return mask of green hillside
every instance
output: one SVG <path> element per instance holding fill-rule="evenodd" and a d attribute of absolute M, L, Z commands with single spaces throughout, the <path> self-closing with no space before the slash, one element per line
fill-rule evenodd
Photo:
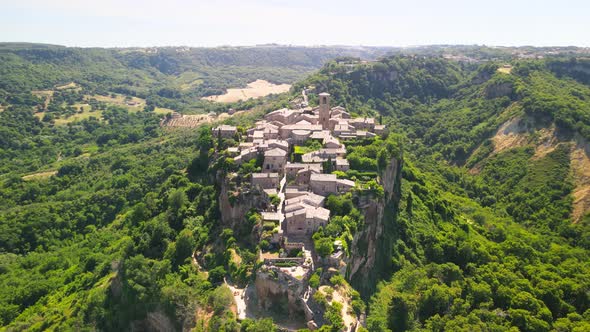
<path fill-rule="evenodd" d="M 372 59 L 385 53 L 387 49 L 377 48 L 290 47 L 284 46 L 200 48 L 176 47 L 113 49 L 90 48 L 76 48 L 39 44 L 2 43 L 0 47 L 0 103 L 10 103 L 15 97 L 26 98 L 26 94 L 34 90 L 51 90 L 55 87 L 73 82 L 81 87 L 83 93 L 90 95 L 116 93 L 147 99 L 149 104 L 181 111 L 198 110 L 204 107 L 200 97 L 224 93 L 227 88 L 244 87 L 247 83 L 261 79 L 277 84 L 294 82 L 322 66 L 328 60 L 342 56 L 355 56 Z"/>
<path fill-rule="evenodd" d="M 433 330 L 438 331 L 509 330 L 515 327 L 522 331 L 582 331 L 590 328 L 590 285 L 589 281 L 590 214 L 574 222 L 572 218 L 572 190 L 578 185 L 570 167 L 574 142 L 587 142 L 590 138 L 590 89 L 586 74 L 590 68 L 588 60 L 513 61 L 510 73 L 500 72 L 498 64 L 462 65 L 437 58 L 414 58 L 401 56 L 370 63 L 331 63 L 299 85 L 316 87 L 316 91 L 330 91 L 336 102 L 357 113 L 382 116 L 382 122 L 405 136 L 405 162 L 400 213 L 395 223 L 393 258 L 391 265 L 382 267 L 392 274 L 380 284 L 370 301 L 367 328 L 371 331 Z M 528 140 L 499 151 L 494 145 L 494 136 L 501 125 L 515 118 L 527 119 L 530 127 L 521 135 Z M 538 154 L 542 129 L 555 127 L 550 153 Z"/>
<path fill-rule="evenodd" d="M 387 230 L 392 259 L 381 263 L 376 274 L 381 278 L 363 289 L 362 298 L 354 291 L 354 310 L 367 309 L 366 329 L 375 331 L 590 331 L 590 216 L 579 199 L 588 187 L 583 158 L 590 135 L 590 59 L 517 60 L 502 52 L 502 62 L 457 62 L 438 57 L 436 49 L 420 56 L 393 56 L 367 63 L 350 57 L 331 62 L 304 78 L 330 58 L 345 55 L 373 56 L 381 49 L 367 53 L 309 48 L 158 49 L 154 54 L 145 49 L 75 49 L 49 45 L 0 45 L 0 249 L 0 330 L 58 330 L 95 331 L 143 330 L 148 320 L 175 330 L 214 331 L 275 331 L 271 320 L 237 322 L 231 307 L 232 293 L 223 283 L 224 276 L 246 281 L 257 267 L 257 248 L 243 235 L 260 221 L 256 214 L 247 215 L 243 234 L 221 227 L 216 170 L 231 166 L 214 149 L 226 143 L 213 137 L 209 126 L 186 130 L 166 131 L 159 127 L 160 116 L 149 109 L 136 110 L 95 102 L 102 115 L 60 125 L 34 114 L 42 100 L 30 93 L 73 82 L 79 87 L 57 93 L 49 106 L 50 113 L 65 114 L 85 95 L 138 96 L 151 105 L 189 112 L 206 110 L 198 98 L 260 77 L 278 83 L 299 80 L 292 91 L 312 86 L 311 103 L 315 104 L 318 92 L 329 91 L 334 103 L 345 107 L 354 115 L 372 115 L 388 126 L 393 138 L 401 138 L 404 158 L 399 206 L 389 206 Z M 251 111 L 229 121 L 244 130 L 265 113 L 287 105 L 296 92 L 241 105 Z M 385 151 L 381 138 L 351 145 L 355 159 L 378 169 Z M 346 235 L 363 224 L 342 211 L 337 219 L 355 221 L 354 228 L 346 223 Z M 490 50 L 471 49 L 474 55 L 484 51 L 486 60 L 498 55 Z M 200 267 L 191 257 L 194 250 L 203 258 Z M 329 203 L 351 205 L 349 196 Z M 242 261 L 239 267 L 233 262 L 236 254 Z"/>

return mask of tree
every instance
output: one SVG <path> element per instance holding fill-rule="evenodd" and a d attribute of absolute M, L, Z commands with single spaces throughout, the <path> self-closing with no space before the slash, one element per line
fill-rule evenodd
<path fill-rule="evenodd" d="M 394 294 L 389 305 L 388 312 L 389 320 L 388 325 L 390 329 L 394 331 L 398 331 L 402 332 L 410 329 L 414 314 L 415 308 L 405 297 L 400 294 Z"/>
<path fill-rule="evenodd" d="M 419 302 L 419 307 L 420 319 L 424 320 L 436 314 L 444 315 L 450 307 L 452 299 L 452 295 L 451 295 L 447 286 L 435 284 L 429 289 L 425 292 Z"/>
<path fill-rule="evenodd" d="M 323 237 L 318 240 L 315 241 L 315 249 L 318 254 L 322 257 L 326 257 L 333 253 L 333 242 L 331 238 L 330 238 Z"/>
<path fill-rule="evenodd" d="M 170 272 L 170 262 L 166 260 L 159 261 L 145 258 L 143 255 L 137 255 L 126 260 L 123 264 L 123 272 L 125 284 L 134 296 L 137 301 L 147 301 L 156 298 L 160 292 L 159 289 L 158 283 L 166 274 Z"/>
<path fill-rule="evenodd" d="M 183 229 L 179 234 L 176 241 L 176 250 L 175 254 L 174 261 L 176 265 L 180 265 L 184 263 L 185 259 L 192 257 L 193 251 L 195 250 L 196 244 L 192 231 L 187 229 Z"/>
<path fill-rule="evenodd" d="M 319 287 L 320 283 L 320 276 L 316 273 L 315 273 L 310 277 L 309 282 L 310 287 L 317 289 Z"/>
<path fill-rule="evenodd" d="M 223 282 L 225 275 L 226 275 L 226 271 L 223 266 L 218 266 L 209 271 L 209 275 L 208 277 L 209 281 L 213 284 L 217 284 Z"/>
<path fill-rule="evenodd" d="M 339 331 L 343 329 L 344 327 L 344 322 L 341 314 L 343 306 L 340 302 L 333 301 L 331 305 L 329 305 L 327 309 L 325 314 L 325 318 L 329 321 L 332 326 L 332 331 Z"/>
<path fill-rule="evenodd" d="M 277 328 L 274 324 L 272 318 L 265 318 L 256 320 L 246 319 L 242 321 L 240 331 L 243 332 L 275 332 L 279 330 Z"/>
<path fill-rule="evenodd" d="M 323 172 L 326 174 L 330 174 L 332 173 L 334 169 L 333 165 L 332 158 L 329 156 L 327 161 L 323 162 L 322 169 L 323 167 Z"/>
<path fill-rule="evenodd" d="M 279 196 L 275 194 L 272 194 L 269 196 L 271 204 L 277 207 L 280 202 L 280 198 Z"/>
<path fill-rule="evenodd" d="M 221 285 L 215 289 L 212 293 L 209 298 L 209 303 L 212 307 L 215 313 L 218 315 L 229 309 L 229 308 L 234 301 L 233 295 L 230 289 L 225 285 Z"/>
<path fill-rule="evenodd" d="M 168 205 L 173 212 L 177 213 L 182 209 L 185 207 L 188 202 L 188 198 L 184 190 L 180 189 L 175 189 L 169 194 L 168 199 Z"/>

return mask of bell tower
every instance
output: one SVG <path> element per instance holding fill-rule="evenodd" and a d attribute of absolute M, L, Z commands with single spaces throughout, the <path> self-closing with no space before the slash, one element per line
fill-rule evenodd
<path fill-rule="evenodd" d="M 324 130 L 329 130 L 330 128 L 329 124 L 330 116 L 330 94 L 324 92 L 319 94 L 319 122 Z"/>

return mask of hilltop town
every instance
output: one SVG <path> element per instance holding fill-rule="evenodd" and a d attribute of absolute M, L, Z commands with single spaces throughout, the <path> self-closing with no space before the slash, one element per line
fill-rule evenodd
<path fill-rule="evenodd" d="M 249 190 L 260 192 L 270 204 L 258 204 L 257 211 L 260 215 L 263 227 L 260 233 L 260 259 L 264 265 L 257 271 L 257 293 L 263 293 L 258 284 L 258 280 L 266 278 L 270 275 L 292 288 L 298 289 L 299 300 L 310 328 L 316 327 L 314 311 L 308 302 L 311 293 L 307 282 L 313 272 L 319 267 L 328 267 L 333 274 L 345 275 L 345 265 L 342 260 L 346 254 L 341 240 L 333 241 L 333 251 L 325 257 L 319 254 L 314 246 L 313 235 L 331 222 L 331 211 L 325 207 L 326 198 L 331 195 L 344 195 L 356 187 L 355 181 L 338 176 L 350 170 L 347 154 L 346 141 L 369 138 L 385 133 L 387 127 L 376 123 L 374 118 L 352 118 L 350 113 L 341 106 L 331 107 L 329 93 L 319 93 L 319 107 L 311 108 L 305 102 L 297 109 L 280 109 L 267 114 L 251 128 L 239 131 L 237 126 L 221 125 L 212 129 L 213 136 L 220 140 L 232 139 L 239 143 L 235 146 L 229 146 L 223 153 L 229 156 L 240 170 L 227 176 L 227 182 L 244 175 L 243 168 L 252 169 L 252 164 L 259 163 L 261 171 L 249 173 Z M 266 307 L 270 305 L 259 298 L 259 304 Z M 354 326 L 356 320 L 348 322 Z"/>

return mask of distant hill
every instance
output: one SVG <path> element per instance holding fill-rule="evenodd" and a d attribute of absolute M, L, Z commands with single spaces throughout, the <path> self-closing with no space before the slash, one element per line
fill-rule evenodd
<path fill-rule="evenodd" d="M 587 49 L 573 47 L 569 48 L 493 48 L 477 46 L 432 46 L 401 48 L 397 47 L 331 46 L 306 47 L 300 46 L 265 45 L 246 47 L 234 47 L 230 46 L 213 48 L 171 47 L 137 48 L 79 48 L 45 44 L 21 43 L 0 43 L 0 103 L 5 95 L 28 93 L 33 90 L 51 90 L 54 86 L 75 82 L 89 94 L 117 93 L 149 99 L 156 106 L 180 110 L 201 109 L 200 97 L 222 94 L 229 88 L 243 88 L 248 83 L 261 79 L 277 84 L 289 84 L 302 79 L 332 59 L 345 57 L 366 60 L 374 60 L 389 54 L 398 54 L 447 57 L 459 61 L 475 62 L 522 57 L 539 57 L 548 54 L 564 56 L 574 54 L 589 53 Z"/>
<path fill-rule="evenodd" d="M 374 59 L 385 54 L 388 49 L 382 48 L 317 47 L 295 47 L 281 46 L 198 48 L 180 47 L 103 49 L 99 48 L 73 48 L 54 45 L 18 43 L 1 43 L 0 48 L 0 95 L 28 93 L 33 90 L 51 90 L 54 86 L 75 82 L 90 94 L 105 94 L 113 92 L 154 100 L 155 105 L 182 110 L 197 105 L 200 97 L 224 93 L 227 88 L 245 87 L 247 83 L 262 79 L 276 84 L 293 83 L 321 66 L 330 59 L 345 56 Z"/>

